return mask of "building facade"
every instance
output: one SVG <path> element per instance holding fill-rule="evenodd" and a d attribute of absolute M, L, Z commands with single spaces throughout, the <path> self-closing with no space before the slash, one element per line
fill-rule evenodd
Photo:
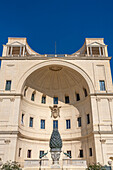
<path fill-rule="evenodd" d="M 87 165 L 95 162 L 99 162 L 103 165 L 108 165 L 111 157 L 113 157 L 113 150 L 112 152 L 113 144 L 113 88 L 110 67 L 110 61 L 111 57 L 108 57 L 107 46 L 104 42 L 104 38 L 86 38 L 84 44 L 81 49 L 71 55 L 66 54 L 62 55 L 42 55 L 33 51 L 28 44 L 26 38 L 8 38 L 8 43 L 3 46 L 3 53 L 1 58 L 0 81 L 0 158 L 2 162 L 6 162 L 8 160 L 15 160 L 23 166 L 25 161 L 40 159 L 39 156 L 48 151 L 46 159 L 51 160 L 49 141 L 53 128 L 58 128 L 63 142 L 63 146 L 60 160 L 66 159 L 63 152 L 67 153 L 72 156 L 71 160 L 86 160 Z"/>

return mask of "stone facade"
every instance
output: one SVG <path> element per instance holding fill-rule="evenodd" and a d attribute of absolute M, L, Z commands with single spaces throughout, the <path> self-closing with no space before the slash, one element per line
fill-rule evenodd
<path fill-rule="evenodd" d="M 100 38 L 86 38 L 84 44 L 81 49 L 71 55 L 63 54 L 65 55 L 41 55 L 33 51 L 28 44 L 26 38 L 8 38 L 8 43 L 3 46 L 3 53 L 1 58 L 0 81 L 0 157 L 3 163 L 9 160 L 15 160 L 24 166 L 25 160 L 38 160 L 40 155 L 40 151 L 47 152 L 46 159 L 51 160 L 49 144 L 50 137 L 54 126 L 58 126 L 59 131 L 63 142 L 63 146 L 60 159 L 61 161 L 67 157 L 62 152 L 70 153 L 72 157 L 72 161 L 77 160 L 86 160 L 87 164 L 95 162 L 99 162 L 103 165 L 107 165 L 110 160 L 109 158 L 113 156 L 112 147 L 113 149 L 113 88 L 109 61 L 112 57 L 108 57 L 107 47 L 104 43 L 104 39 Z M 51 109 L 56 104 L 59 112 L 57 117 L 52 116 Z"/>

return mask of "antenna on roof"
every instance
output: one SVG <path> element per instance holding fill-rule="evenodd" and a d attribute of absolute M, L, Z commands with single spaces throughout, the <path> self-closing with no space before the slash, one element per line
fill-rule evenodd
<path fill-rule="evenodd" d="M 55 55 L 56 53 L 56 40 L 55 42 Z"/>

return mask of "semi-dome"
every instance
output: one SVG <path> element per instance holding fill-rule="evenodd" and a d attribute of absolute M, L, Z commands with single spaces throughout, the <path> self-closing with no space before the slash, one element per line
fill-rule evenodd
<path fill-rule="evenodd" d="M 71 68 L 59 65 L 49 65 L 51 66 L 46 66 L 39 69 L 34 72 L 27 78 L 26 82 L 26 86 L 30 87 L 34 89 L 42 91 L 44 90 L 49 91 L 53 90 L 55 91 L 59 90 L 63 90 L 72 88 L 76 86 L 78 88 L 83 88 L 83 83 L 85 86 L 85 81 L 84 79 L 79 73 L 72 69 Z"/>

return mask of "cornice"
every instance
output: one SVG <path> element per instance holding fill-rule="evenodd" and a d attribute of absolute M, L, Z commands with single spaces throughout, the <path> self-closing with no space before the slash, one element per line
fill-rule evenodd
<path fill-rule="evenodd" d="M 43 55 L 41 56 L 25 56 L 17 57 L 19 56 L 15 57 L 8 57 L 6 56 L 0 57 L 0 60 L 45 60 L 54 59 L 58 59 L 73 60 L 111 60 L 112 57 L 102 57 L 98 56 L 100 57 L 94 56 L 73 56 L 69 55 L 71 56 L 68 56 L 64 57 L 66 56 L 62 57 L 63 56 L 59 57 L 54 57 L 48 56 L 50 57 L 46 57 Z"/>
<path fill-rule="evenodd" d="M 18 93 L 0 93 L 0 96 L 22 96 L 22 94 Z"/>

